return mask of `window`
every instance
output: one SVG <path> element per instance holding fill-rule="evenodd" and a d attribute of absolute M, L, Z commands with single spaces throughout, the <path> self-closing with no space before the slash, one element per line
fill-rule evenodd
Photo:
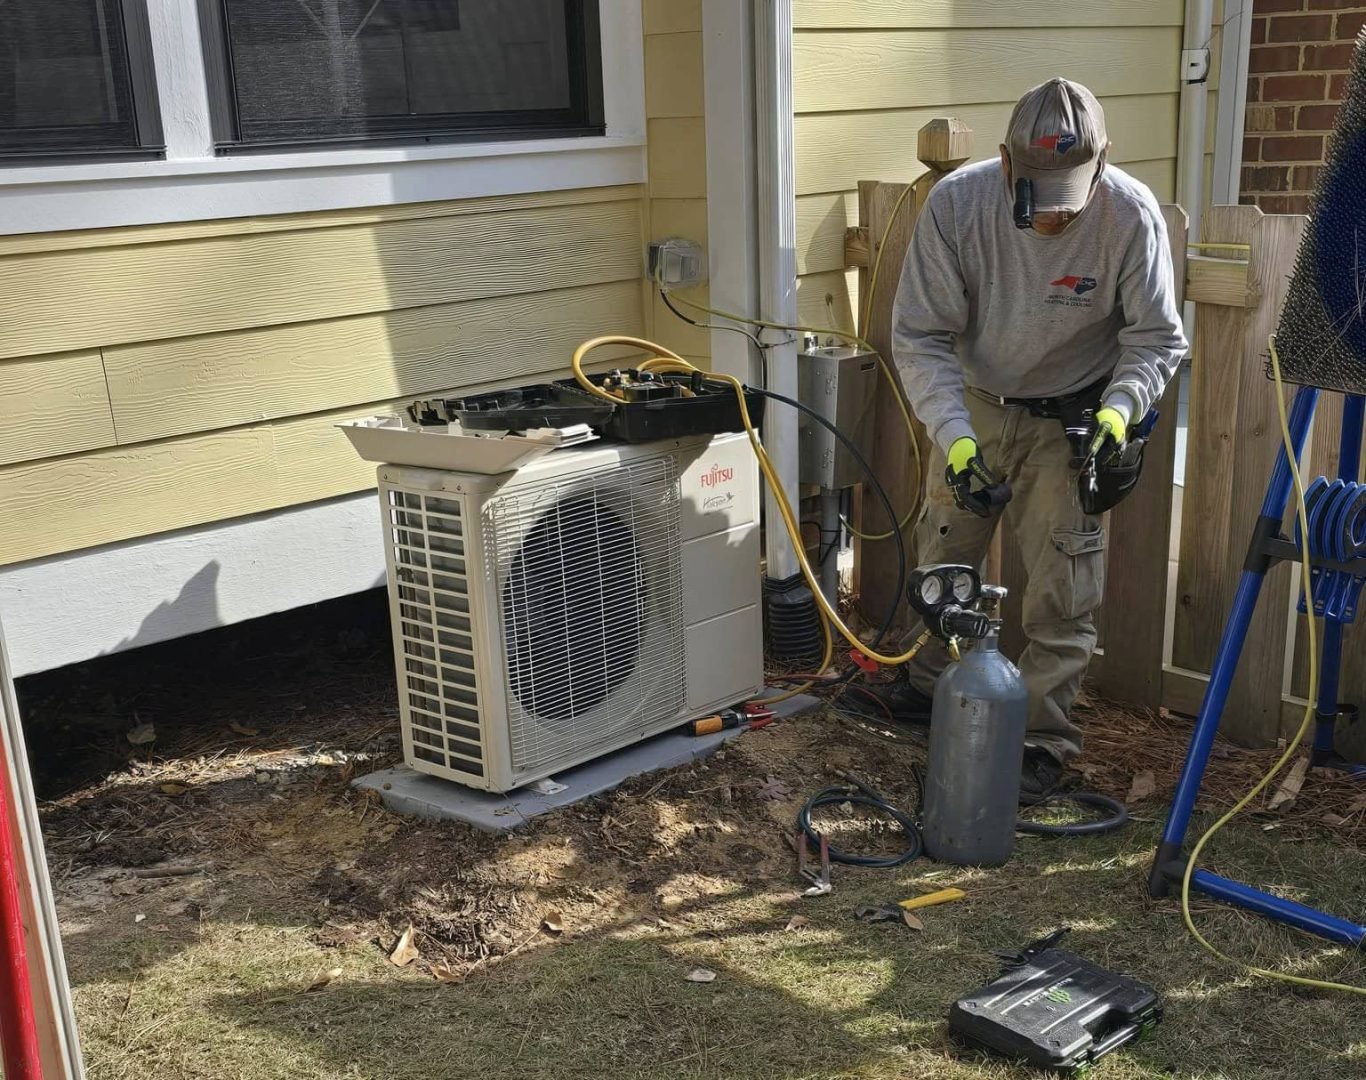
<path fill-rule="evenodd" d="M 604 130 L 597 0 L 201 0 L 219 149 L 269 145 L 405 138 L 433 139 L 602 134 Z"/>
<path fill-rule="evenodd" d="M 145 0 L 8 0 L 0 5 L 0 156 L 24 156 L 153 153 L 161 149 L 161 130 L 155 102 L 155 75 L 151 64 Z"/>

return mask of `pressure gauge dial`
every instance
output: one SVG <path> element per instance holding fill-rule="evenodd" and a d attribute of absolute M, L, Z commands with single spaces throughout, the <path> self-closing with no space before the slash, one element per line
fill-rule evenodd
<path fill-rule="evenodd" d="M 972 567 L 954 564 L 936 564 L 917 568 L 911 573 L 908 591 L 911 605 L 926 621 L 927 625 L 934 625 L 943 609 L 948 606 L 968 607 L 977 601 L 981 593 L 980 577 Z"/>

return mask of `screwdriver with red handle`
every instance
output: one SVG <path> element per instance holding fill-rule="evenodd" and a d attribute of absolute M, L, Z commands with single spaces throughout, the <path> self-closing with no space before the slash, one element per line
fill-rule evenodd
<path fill-rule="evenodd" d="M 763 710 L 743 712 L 729 708 L 713 715 L 694 720 L 691 725 L 691 733 L 695 736 L 710 734 L 725 730 L 746 727 L 753 730 L 766 726 L 772 722 L 773 717 L 771 711 Z"/>

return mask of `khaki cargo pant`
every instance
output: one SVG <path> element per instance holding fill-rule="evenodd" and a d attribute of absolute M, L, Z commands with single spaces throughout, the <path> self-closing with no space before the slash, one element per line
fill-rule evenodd
<path fill-rule="evenodd" d="M 1078 503 L 1075 474 L 1069 466 L 1070 448 L 1058 420 L 1033 417 L 1022 407 L 1004 407 L 969 389 L 965 397 L 982 454 L 989 467 L 1010 483 L 1014 496 L 1003 512 L 1019 545 L 1029 581 L 1021 603 L 1007 600 L 1007 610 L 1020 610 L 1028 644 L 1017 662 L 1030 693 L 1028 745 L 1046 749 L 1065 763 L 1080 751 L 1081 731 L 1068 717 L 1098 638 L 1093 616 L 1103 597 L 1104 541 L 1101 519 L 1084 514 Z M 946 456 L 936 448 L 927 464 L 925 505 L 914 535 L 919 563 L 958 563 L 981 568 L 1000 517 L 985 519 L 957 508 L 945 480 Z M 928 696 L 948 662 L 947 650 L 935 639 L 908 665 L 911 684 Z"/>

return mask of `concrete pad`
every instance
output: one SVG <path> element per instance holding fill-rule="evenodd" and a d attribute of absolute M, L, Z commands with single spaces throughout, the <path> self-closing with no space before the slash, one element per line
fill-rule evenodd
<path fill-rule="evenodd" d="M 571 769 L 551 778 L 564 788 L 547 795 L 530 786 L 503 794 L 485 792 L 401 766 L 370 773 L 353 781 L 354 788 L 376 792 L 385 806 L 395 813 L 429 819 L 461 821 L 487 832 L 506 832 L 525 824 L 533 817 L 613 789 L 631 777 L 682 765 L 711 755 L 735 737 L 745 734 L 744 729 L 734 729 L 697 737 L 678 731 L 665 733 Z M 776 716 L 792 716 L 819 703 L 815 697 L 802 695 L 777 704 L 773 709 Z"/>

